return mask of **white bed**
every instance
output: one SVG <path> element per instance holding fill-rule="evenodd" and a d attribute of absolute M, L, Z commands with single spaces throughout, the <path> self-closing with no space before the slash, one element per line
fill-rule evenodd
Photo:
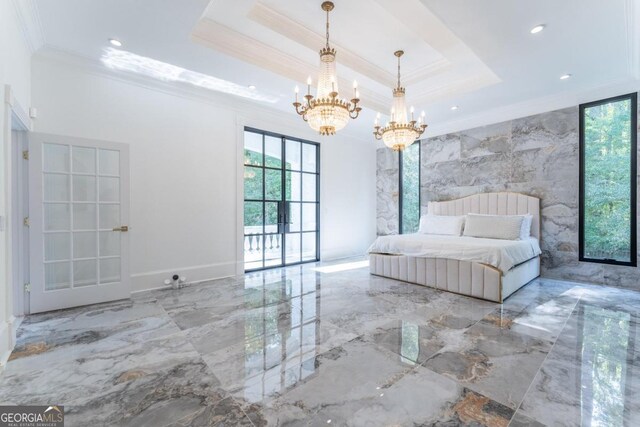
<path fill-rule="evenodd" d="M 531 229 L 531 239 L 518 241 L 449 236 L 420 235 L 380 236 L 370 249 L 370 269 L 373 274 L 497 302 L 501 302 L 515 291 L 540 275 L 540 250 L 538 241 L 540 233 L 540 203 L 538 198 L 514 193 L 485 193 L 445 202 L 431 202 L 428 206 L 428 213 L 436 215 L 465 215 L 472 213 L 498 215 L 520 215 L 529 214 L 533 217 Z"/>

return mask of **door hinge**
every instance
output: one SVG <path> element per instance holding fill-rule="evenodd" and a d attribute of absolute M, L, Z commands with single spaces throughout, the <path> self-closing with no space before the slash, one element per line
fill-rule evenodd
<path fill-rule="evenodd" d="M 29 160 L 29 152 L 30 151 L 26 150 L 22 152 L 22 156 L 24 160 Z"/>
<path fill-rule="evenodd" d="M 26 227 L 30 227 L 30 221 L 29 217 L 25 217 L 23 220 L 23 225 Z"/>
<path fill-rule="evenodd" d="M 31 284 L 29 283 L 25 283 L 24 286 L 24 291 L 28 293 L 32 292 L 31 291 Z"/>

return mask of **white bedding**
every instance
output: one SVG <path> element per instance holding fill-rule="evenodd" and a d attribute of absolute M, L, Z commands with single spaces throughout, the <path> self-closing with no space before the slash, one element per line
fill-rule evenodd
<path fill-rule="evenodd" d="M 404 235 L 379 236 L 369 249 L 369 253 L 387 254 L 431 258 L 443 258 L 474 262 L 490 265 L 504 272 L 508 271 L 512 268 L 541 254 L 538 240 L 533 237 L 527 240 L 504 240 L 458 236 L 435 235 L 429 234 L 408 234 Z"/>

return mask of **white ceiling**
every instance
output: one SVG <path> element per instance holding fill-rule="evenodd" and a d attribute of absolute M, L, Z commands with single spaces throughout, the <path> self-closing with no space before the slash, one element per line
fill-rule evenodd
<path fill-rule="evenodd" d="M 349 90 L 353 79 L 358 80 L 365 110 L 362 117 L 348 126 L 368 139 L 375 111 L 388 112 L 396 70 L 394 50 L 404 49 L 403 78 L 409 102 L 426 111 L 432 134 L 454 129 L 529 111 L 555 108 L 563 102 L 586 101 L 583 97 L 601 88 L 636 82 L 640 76 L 638 0 L 538 0 L 531 2 L 504 0 L 334 0 L 336 7 L 331 16 L 331 39 L 338 51 L 339 75 L 342 90 Z M 126 51 L 245 86 L 256 85 L 258 92 L 278 99 L 272 106 L 294 116 L 291 104 L 295 84 L 302 86 L 307 75 L 317 73 L 318 53 L 324 39 L 324 14 L 318 0 L 35 0 L 46 45 L 96 60 L 100 59 L 111 37 L 122 40 Z M 528 30 L 541 22 L 548 26 L 540 34 L 532 35 Z M 571 72 L 572 79 L 561 81 L 558 77 Z M 458 111 L 451 111 L 451 105 L 459 105 Z"/>

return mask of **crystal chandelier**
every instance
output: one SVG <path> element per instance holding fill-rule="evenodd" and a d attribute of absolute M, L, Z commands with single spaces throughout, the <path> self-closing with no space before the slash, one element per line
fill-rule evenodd
<path fill-rule="evenodd" d="M 405 98 L 405 88 L 401 86 L 400 77 L 400 59 L 404 53 L 401 49 L 393 54 L 398 58 L 398 77 L 397 86 L 393 91 L 393 103 L 391 111 L 391 120 L 383 128 L 379 124 L 380 113 L 377 114 L 374 126 L 374 135 L 378 141 L 382 139 L 386 146 L 396 151 L 402 151 L 418 139 L 424 132 L 427 126 L 424 122 L 424 110 L 418 119 L 414 121 L 414 108 L 411 106 L 410 113 L 411 117 L 408 121 L 408 117 Z"/>
<path fill-rule="evenodd" d="M 331 1 L 324 1 L 321 7 L 327 13 L 326 30 L 326 46 L 320 50 L 320 69 L 316 97 L 311 94 L 311 76 L 307 81 L 307 92 L 304 104 L 298 101 L 299 87 L 295 89 L 295 100 L 293 104 L 297 112 L 304 120 L 308 122 L 311 128 L 317 131 L 322 135 L 332 135 L 346 126 L 349 120 L 357 118 L 362 108 L 358 106 L 360 100 L 355 80 L 353 87 L 353 98 L 349 101 L 339 96 L 336 68 L 336 50 L 329 45 L 329 12 L 335 7 Z"/>

